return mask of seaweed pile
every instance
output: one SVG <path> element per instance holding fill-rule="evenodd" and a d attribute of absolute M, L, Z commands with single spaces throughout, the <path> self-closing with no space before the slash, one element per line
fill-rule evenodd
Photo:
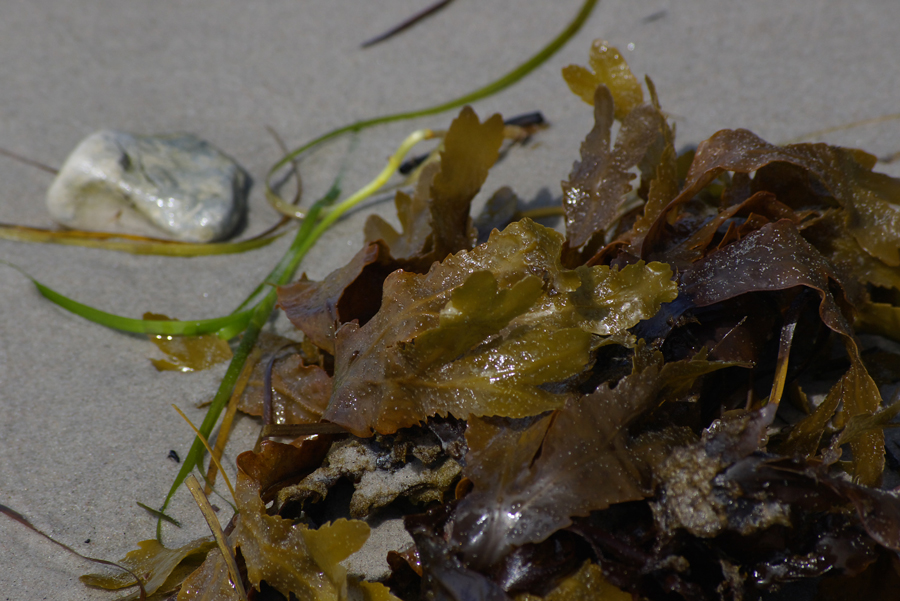
<path fill-rule="evenodd" d="M 227 535 L 251 599 L 667 599 L 704 600 L 890 598 L 900 586 L 900 496 L 880 487 L 885 469 L 884 432 L 900 405 L 884 403 L 879 389 L 900 377 L 891 345 L 863 351 L 857 333 L 870 332 L 900 341 L 900 181 L 872 171 L 876 159 L 865 152 L 820 144 L 772 145 L 746 130 L 721 130 L 692 151 L 676 154 L 673 134 L 649 78 L 646 94 L 616 49 L 598 41 L 591 49 L 591 69 L 570 66 L 563 73 L 571 89 L 593 105 L 595 122 L 563 187 L 565 235 L 516 214 L 516 196 L 501 189 L 474 221 L 469 208 L 499 154 L 505 126 L 498 115 L 482 121 L 466 107 L 447 131 L 439 161 L 424 166 L 414 193 L 395 196 L 401 232 L 374 215 L 366 225 L 367 244 L 347 265 L 318 282 L 305 279 L 279 289 L 279 305 L 305 338 L 295 352 L 259 364 L 274 393 L 249 390 L 242 408 L 274 424 L 304 424 L 310 434 L 288 443 L 268 440 L 238 458 L 237 514 Z M 353 578 L 340 563 L 360 548 L 386 508 L 401 512 L 413 544 L 389 553 L 390 573 L 377 583 Z M 178 600 L 239 599 L 221 551 L 213 549 L 201 567 L 183 582 Z"/>

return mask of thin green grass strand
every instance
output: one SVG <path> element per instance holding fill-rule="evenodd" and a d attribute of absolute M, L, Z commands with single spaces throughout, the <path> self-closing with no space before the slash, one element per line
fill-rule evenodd
<path fill-rule="evenodd" d="M 171 320 L 165 321 L 130 318 L 103 311 L 74 300 L 41 283 L 21 268 L 1 259 L 0 262 L 18 271 L 31 281 L 41 295 L 62 308 L 89 321 L 117 330 L 138 334 L 191 336 L 214 333 L 221 331 L 240 331 L 250 319 L 251 311 L 247 310 L 216 318 L 184 321 Z"/>
<path fill-rule="evenodd" d="M 221 330 L 240 331 L 250 319 L 250 310 L 222 317 L 200 320 L 176 321 L 161 321 L 130 318 L 106 312 L 78 302 L 57 292 L 27 275 L 45 298 L 72 313 L 92 322 L 121 331 L 138 334 L 190 336 L 217 333 Z"/>

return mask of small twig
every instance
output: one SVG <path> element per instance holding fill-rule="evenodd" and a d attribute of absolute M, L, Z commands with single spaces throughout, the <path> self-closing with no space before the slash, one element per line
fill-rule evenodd
<path fill-rule="evenodd" d="M 58 174 L 58 170 L 45 164 L 35 160 L 27 158 L 7 150 L 0 148 L 0 154 L 8 157 L 28 165 L 48 172 L 54 174 Z"/>
<path fill-rule="evenodd" d="M 388 39 L 401 32 L 434 13 L 447 6 L 453 0 L 440 0 L 434 4 L 413 15 L 385 32 L 366 41 L 361 44 L 361 48 L 366 48 Z"/>

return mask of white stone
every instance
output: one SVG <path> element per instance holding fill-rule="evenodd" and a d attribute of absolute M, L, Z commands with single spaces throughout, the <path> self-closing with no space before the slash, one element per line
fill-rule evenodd
<path fill-rule="evenodd" d="M 69 156 L 47 193 L 47 206 L 53 219 L 70 228 L 161 237 L 194 242 L 208 242 L 228 238 L 245 218 L 249 177 L 238 164 L 208 143 L 191 134 L 145 136 L 104 129 L 85 138 Z"/>

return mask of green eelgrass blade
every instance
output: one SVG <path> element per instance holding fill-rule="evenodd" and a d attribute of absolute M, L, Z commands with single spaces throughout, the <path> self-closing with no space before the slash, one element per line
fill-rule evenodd
<path fill-rule="evenodd" d="M 155 321 L 124 317 L 96 309 L 73 300 L 55 291 L 32 279 L 39 292 L 50 301 L 71 312 L 93 322 L 122 331 L 139 334 L 190 336 L 215 333 L 224 328 L 233 329 L 242 327 L 250 318 L 250 310 L 226 316 L 201 320 L 175 321 Z"/>
<path fill-rule="evenodd" d="M 251 319 L 223 379 L 199 429 L 204 436 L 209 437 L 230 396 L 231 392 L 244 365 L 258 338 L 260 332 L 275 304 L 276 294 L 272 289 L 252 311 Z M 193 469 L 200 464 L 205 449 L 200 439 L 196 436 L 188 453 L 183 459 L 182 466 L 171 486 L 159 511 L 165 511 L 173 495 Z M 162 521 L 157 519 L 157 539 L 162 541 Z"/>
<path fill-rule="evenodd" d="M 38 290 L 47 300 L 80 317 L 107 327 L 135 334 L 160 334 L 164 336 L 194 336 L 216 332 L 224 328 L 228 329 L 241 328 L 250 320 L 250 310 L 243 311 L 222 317 L 215 317 L 211 319 L 194 319 L 187 321 L 156 321 L 149 319 L 136 319 L 102 311 L 79 302 L 59 293 L 36 280 L 21 268 L 5 261 L 0 261 L 16 270 L 30 280 Z"/>
<path fill-rule="evenodd" d="M 59 293 L 38 281 L 20 268 L 8 262 L 0 261 L 15 269 L 31 280 L 41 295 L 55 304 L 78 316 L 98 324 L 122 331 L 139 334 L 191 336 L 218 332 L 223 329 L 243 328 L 250 318 L 251 312 L 247 310 L 222 317 L 200 320 L 176 321 L 161 321 L 130 318 L 106 312 L 81 303 Z"/>

